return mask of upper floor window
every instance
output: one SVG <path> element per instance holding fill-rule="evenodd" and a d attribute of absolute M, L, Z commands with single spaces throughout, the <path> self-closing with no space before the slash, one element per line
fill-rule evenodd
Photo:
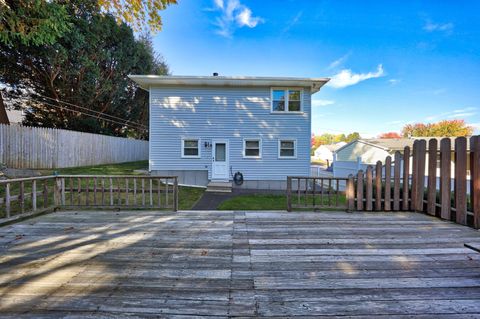
<path fill-rule="evenodd" d="M 271 98 L 272 102 L 271 109 L 272 112 L 302 112 L 302 105 L 301 101 L 302 95 L 302 89 L 284 88 L 280 89 L 274 88 L 272 91 Z"/>
<path fill-rule="evenodd" d="M 182 139 L 182 157 L 187 158 L 199 158 L 200 156 L 200 143 L 199 139 Z"/>

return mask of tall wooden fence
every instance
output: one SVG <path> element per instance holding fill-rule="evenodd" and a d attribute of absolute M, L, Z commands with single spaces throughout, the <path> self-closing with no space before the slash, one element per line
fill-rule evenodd
<path fill-rule="evenodd" d="M 10 168 L 49 169 L 126 162 L 144 160 L 148 160 L 148 141 L 139 140 L 87 133 L 59 129 L 41 128 L 0 124 L 0 162 Z"/>
<path fill-rule="evenodd" d="M 351 211 L 411 211 L 422 212 L 461 224 L 480 228 L 480 136 L 472 136 L 469 141 L 470 148 L 467 149 L 467 139 L 463 137 L 455 138 L 453 148 L 451 139 L 445 138 L 439 142 L 435 139 L 428 140 L 428 149 L 426 140 L 416 140 L 412 150 L 406 146 L 402 155 L 398 150 L 394 155 L 393 164 L 390 156 L 386 158 L 384 166 L 379 160 L 375 167 L 369 166 L 365 171 L 359 171 L 356 176 L 350 176 L 346 193 L 347 201 L 347 209 Z M 467 183 L 470 183 L 470 192 L 467 192 Z M 436 179 L 440 180 L 438 188 Z M 467 178 L 469 172 L 470 179 Z"/>

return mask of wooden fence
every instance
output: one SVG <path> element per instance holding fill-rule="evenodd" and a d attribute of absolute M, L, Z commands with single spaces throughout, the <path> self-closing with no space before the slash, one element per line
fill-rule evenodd
<path fill-rule="evenodd" d="M 350 176 L 349 180 L 353 188 L 349 191 L 347 186 L 347 210 L 352 211 L 411 211 L 422 212 L 461 224 L 480 228 L 480 136 L 474 136 L 469 139 L 470 147 L 467 151 L 467 139 L 463 137 L 456 138 L 452 149 L 451 139 L 447 138 L 442 139 L 439 146 L 437 139 L 430 139 L 428 143 L 424 140 L 415 140 L 412 151 L 406 146 L 402 155 L 398 150 L 394 155 L 393 164 L 390 156 L 386 158 L 384 165 L 379 160 L 375 167 L 369 166 L 365 172 L 359 171 L 356 176 Z M 470 183 L 470 192 L 467 192 L 467 183 Z M 454 159 L 453 173 L 451 163 Z M 441 181 L 437 188 L 437 179 Z M 469 171 L 470 179 L 466 179 Z M 452 172 L 454 181 L 452 188 Z"/>
<path fill-rule="evenodd" d="M 40 213 L 58 208 L 76 208 L 80 209 L 95 208 L 170 209 L 174 211 L 178 211 L 178 181 L 176 176 L 118 176 L 61 175 L 57 176 L 34 177 L 5 180 L 0 180 L 0 224 L 6 222 L 34 214 Z"/>
<path fill-rule="evenodd" d="M 0 124 L 0 162 L 10 168 L 37 169 L 49 169 L 126 162 L 148 160 L 148 141 L 139 140 L 87 133 L 59 129 L 28 127 L 24 126 Z"/>

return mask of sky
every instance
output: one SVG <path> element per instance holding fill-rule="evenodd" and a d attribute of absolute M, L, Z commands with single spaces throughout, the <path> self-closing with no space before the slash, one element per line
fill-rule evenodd
<path fill-rule="evenodd" d="M 225 76 L 265 76 L 328 77 L 332 80 L 312 97 L 312 132 L 316 134 L 358 132 L 365 137 L 374 137 L 383 132 L 400 131 L 405 124 L 434 122 L 445 119 L 463 119 L 480 133 L 480 1 L 381 1 L 261 0 L 178 0 L 178 4 L 170 6 L 162 13 L 163 29 L 153 37 L 154 49 L 163 55 L 173 75 L 211 75 L 214 71 Z"/>

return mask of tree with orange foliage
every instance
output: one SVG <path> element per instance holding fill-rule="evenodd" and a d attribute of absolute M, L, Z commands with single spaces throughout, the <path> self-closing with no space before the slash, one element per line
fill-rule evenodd
<path fill-rule="evenodd" d="M 378 136 L 378 138 L 383 139 L 391 139 L 400 138 L 402 137 L 399 133 L 395 132 L 386 132 L 388 133 L 383 133 Z"/>
<path fill-rule="evenodd" d="M 473 127 L 467 125 L 464 120 L 443 120 L 436 123 L 429 123 L 425 124 L 421 123 L 409 124 L 405 125 L 402 130 L 402 135 L 405 137 L 448 137 L 471 136 L 474 131 Z"/>

